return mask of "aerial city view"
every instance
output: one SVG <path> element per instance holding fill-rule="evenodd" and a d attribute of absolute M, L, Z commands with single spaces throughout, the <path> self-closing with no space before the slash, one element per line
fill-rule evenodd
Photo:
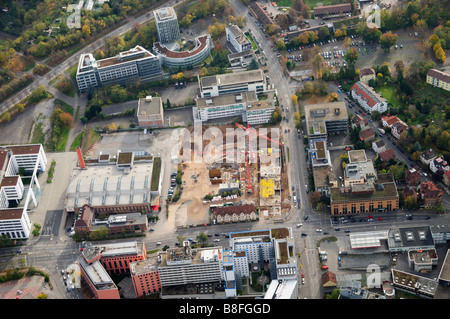
<path fill-rule="evenodd" d="M 249 302 L 253 307 L 221 309 L 220 313 L 269 313 L 270 300 L 301 299 L 417 299 L 450 299 L 450 62 L 450 18 L 449 1 L 434 0 L 154 0 L 0 0 L 0 299 L 129 300 L 189 300 L 208 303 Z M 213 309 L 186 307 L 171 309 L 179 313 L 214 315 Z"/>

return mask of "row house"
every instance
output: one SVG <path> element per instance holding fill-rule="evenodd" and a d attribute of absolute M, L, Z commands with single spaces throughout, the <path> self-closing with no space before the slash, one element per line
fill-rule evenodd
<path fill-rule="evenodd" d="M 253 205 L 242 205 L 240 206 L 228 206 L 213 208 L 212 211 L 215 217 L 217 224 L 235 222 L 256 221 L 258 218 L 256 211 L 256 207 Z"/>
<path fill-rule="evenodd" d="M 380 113 L 386 112 L 388 104 L 386 99 L 376 92 L 372 88 L 362 81 L 358 81 L 352 86 L 351 93 L 353 99 L 357 101 L 367 112 L 371 114 L 372 112 L 377 111 Z"/>

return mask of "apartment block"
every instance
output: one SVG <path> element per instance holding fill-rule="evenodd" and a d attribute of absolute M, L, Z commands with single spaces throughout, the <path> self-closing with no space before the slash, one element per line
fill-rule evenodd
<path fill-rule="evenodd" d="M 177 16 L 175 11 L 173 7 L 166 7 L 153 11 L 159 40 L 159 42 L 164 43 L 169 43 L 174 42 L 179 39 L 180 35 Z"/>
<path fill-rule="evenodd" d="M 426 81 L 429 84 L 435 87 L 437 87 L 443 89 L 447 91 L 450 91 L 450 74 L 434 69 L 430 69 L 427 74 Z"/>
<path fill-rule="evenodd" d="M 314 8 L 314 16 L 316 19 L 319 18 L 330 18 L 334 16 L 338 16 L 347 15 L 351 14 L 351 3 L 343 3 L 345 4 L 340 4 L 324 6 L 318 6 Z"/>
<path fill-rule="evenodd" d="M 101 87 L 106 85 L 119 84 L 123 84 L 136 81 L 139 78 L 144 80 L 148 79 L 157 78 L 162 75 L 162 69 L 161 64 L 158 58 L 147 50 L 140 46 L 136 47 L 127 51 L 121 52 L 117 56 L 100 60 L 96 60 L 92 54 L 81 54 L 79 61 L 76 78 L 78 87 L 81 92 L 85 91 L 89 88 Z"/>
<path fill-rule="evenodd" d="M 380 113 L 384 113 L 387 109 L 388 104 L 386 99 L 376 92 L 372 88 L 362 81 L 357 81 L 353 86 L 351 90 L 351 94 L 353 99 L 357 101 L 366 111 L 371 114 L 372 112 L 377 111 Z"/>

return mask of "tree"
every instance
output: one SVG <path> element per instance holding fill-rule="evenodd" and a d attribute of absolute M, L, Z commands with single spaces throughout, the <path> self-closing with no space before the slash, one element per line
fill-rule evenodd
<path fill-rule="evenodd" d="M 406 209 L 410 210 L 414 210 L 418 209 L 417 197 L 409 196 L 405 199 L 405 200 L 404 204 Z"/>
<path fill-rule="evenodd" d="M 255 70 L 259 68 L 258 61 L 257 63 L 256 59 L 253 58 L 250 63 L 249 65 L 249 69 L 251 70 Z"/>
<path fill-rule="evenodd" d="M 293 94 L 292 96 L 291 94 L 291 101 L 294 107 L 295 108 L 297 104 L 298 100 L 298 99 L 297 95 Z"/>
<path fill-rule="evenodd" d="M 71 125 L 73 122 L 73 116 L 70 114 L 66 112 L 61 112 L 59 116 L 61 124 L 64 126 L 71 126 Z"/>
<path fill-rule="evenodd" d="M 118 103 L 126 101 L 127 95 L 126 89 L 121 86 L 121 85 L 118 84 L 111 87 L 111 99 L 114 103 Z"/>
<path fill-rule="evenodd" d="M 396 44 L 398 39 L 398 35 L 397 34 L 393 34 L 391 33 L 393 32 L 389 31 L 380 36 L 380 45 L 385 51 L 389 51 L 391 47 L 395 45 Z"/>
<path fill-rule="evenodd" d="M 34 89 L 28 99 L 29 102 L 32 103 L 36 103 L 47 97 L 47 92 L 43 86 L 41 86 Z"/>
<path fill-rule="evenodd" d="M 207 243 L 208 239 L 208 236 L 203 232 L 201 233 L 197 236 L 197 238 L 198 242 L 203 246 Z"/>
<path fill-rule="evenodd" d="M 350 65 L 351 64 L 353 65 L 358 59 L 358 51 L 354 47 L 348 50 L 347 50 L 344 56 L 344 60 Z"/>
<path fill-rule="evenodd" d="M 91 30 L 89 26 L 90 25 L 84 24 L 86 25 L 83 25 L 82 29 L 82 33 L 84 37 L 90 36 L 91 34 Z"/>
<path fill-rule="evenodd" d="M 332 92 L 329 97 L 329 101 L 333 102 L 337 100 L 338 98 L 338 94 L 336 92 Z"/>
<path fill-rule="evenodd" d="M 318 206 L 316 205 L 320 202 L 321 196 L 320 192 L 316 191 L 315 191 L 310 194 L 310 198 L 311 204 L 314 206 Z"/>
<path fill-rule="evenodd" d="M 286 49 L 286 46 L 283 40 L 281 39 L 279 40 L 278 40 L 276 44 L 277 44 L 277 46 L 278 50 L 283 51 L 287 50 Z"/>

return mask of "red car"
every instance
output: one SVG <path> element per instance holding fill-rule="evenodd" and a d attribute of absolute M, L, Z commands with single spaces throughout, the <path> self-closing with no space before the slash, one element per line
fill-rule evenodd
<path fill-rule="evenodd" d="M 367 218 L 373 218 L 373 216 L 372 215 L 368 215 Z"/>
<path fill-rule="evenodd" d="M 381 221 L 383 219 L 380 217 L 376 219 L 379 221 Z"/>
<path fill-rule="evenodd" d="M 329 269 L 330 268 L 326 265 L 325 265 L 321 268 L 325 270 Z"/>
<path fill-rule="evenodd" d="M 364 117 L 365 113 L 364 112 L 361 113 Z"/>
<path fill-rule="evenodd" d="M 303 272 L 302 274 L 302 278 L 304 278 L 305 277 Z"/>

